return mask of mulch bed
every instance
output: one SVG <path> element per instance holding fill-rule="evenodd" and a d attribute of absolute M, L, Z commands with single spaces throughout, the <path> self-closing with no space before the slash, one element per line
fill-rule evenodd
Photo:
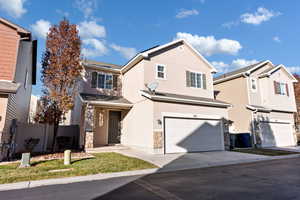
<path fill-rule="evenodd" d="M 64 159 L 64 153 L 52 153 L 47 154 L 34 156 L 32 156 L 30 160 L 31 162 L 38 161 L 51 160 L 60 159 Z M 71 154 L 71 158 L 74 159 L 79 159 L 91 158 L 95 157 L 91 154 L 84 152 L 72 152 Z M 15 161 L 1 162 L 0 161 L 0 165 L 4 165 L 8 164 L 17 163 L 21 161 L 19 160 L 13 160 Z"/>

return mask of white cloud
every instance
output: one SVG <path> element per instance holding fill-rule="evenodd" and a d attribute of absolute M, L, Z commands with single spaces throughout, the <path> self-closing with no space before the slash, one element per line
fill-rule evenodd
<path fill-rule="evenodd" d="M 31 29 L 36 36 L 40 38 L 45 39 L 49 30 L 50 26 L 51 28 L 51 24 L 50 22 L 46 20 L 41 19 L 37 21 L 35 22 L 37 23 L 30 25 Z"/>
<path fill-rule="evenodd" d="M 239 68 L 251 65 L 260 62 L 254 59 L 250 60 L 242 59 L 235 59 L 234 61 L 233 59 L 231 66 L 236 67 L 234 68 Z"/>
<path fill-rule="evenodd" d="M 75 6 L 78 10 L 82 12 L 85 18 L 87 18 L 91 17 L 95 9 L 97 8 L 97 4 L 96 0 L 76 0 L 75 2 Z"/>
<path fill-rule="evenodd" d="M 254 59 L 252 60 L 240 59 L 236 59 L 232 61 L 231 64 L 225 63 L 221 61 L 214 61 L 210 63 L 219 71 L 217 72 L 220 72 L 225 73 L 229 71 L 248 66 L 260 62 Z"/>
<path fill-rule="evenodd" d="M 228 71 L 229 67 L 229 64 L 225 63 L 221 61 L 220 62 L 214 61 L 210 63 L 216 68 L 218 72 L 223 72 L 223 73 Z"/>
<path fill-rule="evenodd" d="M 4 11 L 9 15 L 15 18 L 19 18 L 20 17 L 28 11 L 24 8 L 24 4 L 26 0 L 0 0 L 0 9 Z"/>
<path fill-rule="evenodd" d="M 129 59 L 130 59 L 137 54 L 137 50 L 135 48 L 125 47 L 120 46 L 115 44 L 112 44 L 111 47 L 113 49 L 116 51 L 118 51 L 124 58 Z"/>
<path fill-rule="evenodd" d="M 282 41 L 281 40 L 278 36 L 274 36 L 273 39 L 273 41 L 278 42 L 278 43 Z"/>
<path fill-rule="evenodd" d="M 96 21 L 83 21 L 82 23 L 81 21 L 78 27 L 79 31 L 79 35 L 83 38 L 102 38 L 106 36 L 106 30 L 104 26 L 100 25 L 97 24 Z"/>
<path fill-rule="evenodd" d="M 105 44 L 105 42 L 99 40 L 94 38 L 89 38 L 91 39 L 83 39 L 82 42 L 85 46 L 82 50 L 82 54 L 87 57 L 95 57 L 102 56 L 106 54 L 107 54 L 108 50 Z"/>
<path fill-rule="evenodd" d="M 279 16 L 280 14 L 279 12 L 275 12 L 262 7 L 259 7 L 255 13 L 247 13 L 243 14 L 240 16 L 241 22 L 249 24 L 257 25 L 261 24 L 261 23 L 269 20 L 274 17 Z"/>
<path fill-rule="evenodd" d="M 229 54 L 233 55 L 237 54 L 242 47 L 240 43 L 238 41 L 234 40 L 227 39 L 225 38 L 218 40 L 215 39 L 214 36 L 206 36 L 208 37 L 203 36 L 193 35 L 189 33 L 179 32 L 176 35 L 176 39 L 184 39 L 189 43 L 202 54 L 208 56 L 210 56 L 214 54 Z"/>
<path fill-rule="evenodd" d="M 193 9 L 189 10 L 185 9 L 180 9 L 182 10 L 178 12 L 175 17 L 179 19 L 185 18 L 191 16 L 200 14 L 199 13 L 197 10 Z"/>
<path fill-rule="evenodd" d="M 295 73 L 300 74 L 300 66 L 291 66 L 286 68 L 290 71 L 288 72 L 290 72 L 294 74 Z"/>

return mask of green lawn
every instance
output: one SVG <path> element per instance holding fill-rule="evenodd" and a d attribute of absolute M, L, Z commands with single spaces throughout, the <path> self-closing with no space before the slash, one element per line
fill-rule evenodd
<path fill-rule="evenodd" d="M 28 168 L 18 168 L 19 164 L 0 165 L 0 184 L 17 182 L 24 181 L 46 179 L 51 178 L 66 177 L 86 175 L 93 174 L 115 172 L 127 171 L 132 170 L 138 170 L 150 168 L 156 168 L 157 166 L 142 160 L 135 158 L 129 157 L 116 153 L 100 153 L 96 154 L 92 154 L 96 157 L 85 159 L 76 159 L 72 160 L 72 164 L 68 166 L 63 165 L 63 160 L 59 160 L 43 161 L 31 162 L 32 166 Z M 67 169 L 70 168 L 73 170 L 68 171 L 52 172 L 48 172 L 51 170 L 63 169 Z"/>
<path fill-rule="evenodd" d="M 294 154 L 299 154 L 298 152 L 294 152 L 282 150 L 265 149 L 261 148 L 250 148 L 248 149 L 235 149 L 232 151 L 243 153 L 256 154 L 260 155 L 273 156 L 280 156 Z"/>

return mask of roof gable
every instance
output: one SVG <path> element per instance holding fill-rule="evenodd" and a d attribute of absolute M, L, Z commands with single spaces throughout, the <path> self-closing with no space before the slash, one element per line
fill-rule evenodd
<path fill-rule="evenodd" d="M 281 65 L 278 65 L 275 67 L 271 69 L 266 70 L 264 73 L 261 73 L 260 78 L 267 77 L 269 77 L 276 73 L 279 69 L 280 70 L 284 71 L 287 76 L 293 81 L 291 82 L 298 82 L 296 78 L 290 73 L 284 65 L 280 64 Z"/>
<path fill-rule="evenodd" d="M 203 60 L 208 66 L 211 70 L 212 73 L 217 72 L 217 71 L 204 57 L 187 42 L 183 39 L 179 39 L 181 40 L 176 40 L 161 46 L 156 46 L 147 50 L 143 51 L 142 52 L 138 54 L 125 65 L 122 67 L 121 72 L 124 73 L 125 73 L 133 67 L 139 62 L 144 59 L 149 57 L 150 55 L 165 49 L 177 44 L 181 44 L 180 43 L 184 44 L 193 51 L 198 58 Z"/>

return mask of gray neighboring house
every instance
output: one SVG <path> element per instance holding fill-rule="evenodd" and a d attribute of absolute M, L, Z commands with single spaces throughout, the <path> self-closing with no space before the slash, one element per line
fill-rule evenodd
<path fill-rule="evenodd" d="M 216 95 L 216 99 L 231 103 L 233 106 L 229 111 L 229 119 L 233 121 L 233 123 L 230 129 L 232 133 L 251 133 L 253 144 L 262 147 L 271 147 L 276 146 L 280 147 L 287 146 L 292 146 L 296 145 L 294 118 L 294 114 L 296 111 L 296 104 L 293 83 L 297 81 L 293 75 L 282 65 L 275 65 L 270 61 L 267 60 L 224 74 L 214 79 L 214 86 Z"/>
<path fill-rule="evenodd" d="M 0 45 L 1 43 L 0 52 L 0 160 L 7 156 L 8 148 L 13 141 L 13 138 L 16 133 L 16 122 L 28 123 L 30 101 L 32 85 L 36 85 L 36 67 L 37 45 L 37 40 L 33 40 L 31 32 L 5 19 L 0 18 Z"/>

